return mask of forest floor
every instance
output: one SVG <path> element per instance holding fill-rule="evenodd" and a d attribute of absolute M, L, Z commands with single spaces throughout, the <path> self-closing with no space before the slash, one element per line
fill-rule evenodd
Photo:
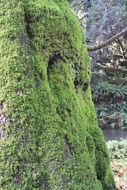
<path fill-rule="evenodd" d="M 123 140 L 119 141 L 110 141 L 107 143 L 111 159 L 111 165 L 114 175 L 114 176 L 118 190 L 127 190 L 127 140 Z"/>

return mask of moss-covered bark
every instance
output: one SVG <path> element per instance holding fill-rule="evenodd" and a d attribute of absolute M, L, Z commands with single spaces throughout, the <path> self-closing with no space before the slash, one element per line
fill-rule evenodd
<path fill-rule="evenodd" d="M 96 117 L 91 97 L 90 86 L 90 68 L 88 55 L 83 43 L 83 34 L 77 20 L 68 6 L 66 0 L 0 0 L 0 24 L 1 28 L 0 33 L 0 190 L 103 190 L 115 190 L 114 181 L 110 170 L 109 159 L 102 133 L 97 126 Z"/>

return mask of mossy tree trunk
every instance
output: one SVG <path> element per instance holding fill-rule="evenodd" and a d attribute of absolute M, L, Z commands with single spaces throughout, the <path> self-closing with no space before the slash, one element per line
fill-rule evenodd
<path fill-rule="evenodd" d="M 97 125 L 96 117 L 91 97 L 90 82 L 90 68 L 88 55 L 83 43 L 83 34 L 79 24 L 69 7 L 66 0 L 0 0 L 0 24 L 1 28 L 0 33 L 0 189 L 3 190 L 103 190 L 115 190 L 114 182 L 110 168 L 109 158 L 103 136 Z"/>

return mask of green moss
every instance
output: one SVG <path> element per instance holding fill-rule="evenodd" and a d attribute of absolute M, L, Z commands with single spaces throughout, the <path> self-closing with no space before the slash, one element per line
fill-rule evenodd
<path fill-rule="evenodd" d="M 115 190 L 114 181 L 110 170 L 108 153 L 102 134 L 97 126 L 96 118 L 89 87 L 90 79 L 90 68 L 88 55 L 83 43 L 84 39 L 82 31 L 78 22 L 65 0 L 51 0 L 47 2 L 47 0 L 21 0 L 2 0 L 1 5 L 2 7 L 0 21 L 1 28 L 0 33 L 0 130 L 1 137 L 0 142 L 0 186 L 1 190 L 38 190 L 42 189 L 46 190 L 58 190 L 62 189 L 69 190 L 99 190 L 106 189 Z"/>

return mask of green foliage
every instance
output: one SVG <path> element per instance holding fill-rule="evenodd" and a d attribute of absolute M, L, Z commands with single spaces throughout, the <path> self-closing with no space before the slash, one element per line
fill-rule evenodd
<path fill-rule="evenodd" d="M 104 104 L 102 104 L 97 107 L 96 108 L 97 113 L 99 117 L 100 118 L 104 118 L 102 117 L 106 116 L 106 113 L 108 110 L 107 106 L 106 108 Z"/>
<path fill-rule="evenodd" d="M 96 109 L 99 119 L 101 127 L 116 128 L 127 129 L 127 113 L 126 115 L 127 109 L 127 103 L 125 102 L 120 102 L 122 103 L 112 104 L 107 104 L 107 105 L 104 103 L 97 105 Z"/>
<path fill-rule="evenodd" d="M 126 97 L 127 97 L 127 86 L 120 86 L 113 84 L 111 84 L 106 81 L 103 82 L 98 83 L 98 85 L 94 86 L 93 87 L 93 97 L 94 99 L 103 98 L 106 96 L 109 96 L 110 100 L 117 98 L 117 97 L 123 99 Z"/>
<path fill-rule="evenodd" d="M 105 95 L 109 95 L 110 92 L 111 94 L 112 90 L 113 92 L 116 86 L 108 83 L 109 82 L 103 81 L 105 82 L 100 82 L 95 88 L 94 94 L 95 93 L 99 95 L 97 96 L 102 95 L 102 96 Z"/>
<path fill-rule="evenodd" d="M 110 115 L 109 119 L 110 119 L 116 123 L 117 127 L 119 127 L 123 129 L 127 129 L 127 114 L 124 112 L 115 112 L 111 115 Z"/>
<path fill-rule="evenodd" d="M 124 159 L 127 155 L 127 139 L 124 140 L 116 141 L 115 140 L 111 141 L 110 140 L 107 144 L 110 155 L 110 157 L 112 160 L 115 159 Z"/>
<path fill-rule="evenodd" d="M 113 88 L 112 88 L 110 93 L 114 95 L 114 98 L 119 97 L 121 97 L 123 100 L 126 96 L 127 98 L 127 86 L 121 86 L 123 87 L 115 86 L 114 84 Z"/>
<path fill-rule="evenodd" d="M 122 101 L 122 102 L 114 104 L 110 104 L 110 108 L 109 109 L 113 111 L 115 111 L 115 110 L 119 112 L 126 112 L 127 110 L 127 103 L 124 101 Z"/>
<path fill-rule="evenodd" d="M 127 114 L 126 116 L 127 109 L 127 105 L 126 101 L 127 97 L 127 87 L 126 85 L 122 86 L 113 84 L 111 84 L 105 80 L 100 82 L 95 86 L 94 84 L 93 89 L 93 99 L 96 104 L 96 109 L 99 119 L 101 128 L 106 127 L 120 128 L 124 129 L 127 128 Z"/>

